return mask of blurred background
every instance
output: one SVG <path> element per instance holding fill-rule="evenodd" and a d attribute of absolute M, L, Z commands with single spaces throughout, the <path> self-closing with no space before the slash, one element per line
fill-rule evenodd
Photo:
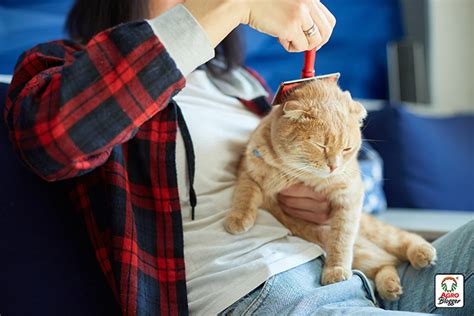
<path fill-rule="evenodd" d="M 338 71 L 343 74 L 340 82 L 343 87 L 351 91 L 353 95 L 360 98 L 381 99 L 426 103 L 436 106 L 465 109 L 474 99 L 474 6 L 474 0 L 334 0 L 324 2 L 337 18 L 337 25 L 330 41 L 318 54 L 317 71 L 320 74 Z M 297 78 L 302 56 L 293 55 L 289 56 L 275 41 L 247 28 L 245 34 L 247 45 L 248 63 L 267 76 L 274 90 L 282 79 Z M 273 52 L 269 59 L 269 51 Z"/>
<path fill-rule="evenodd" d="M 443 108 L 465 109 L 472 105 L 474 95 L 474 0 L 325 0 L 324 2 L 337 18 L 337 26 L 331 41 L 318 53 L 317 72 L 321 74 L 338 71 L 342 73 L 340 84 L 357 98 L 415 102 Z M 64 38 L 63 25 L 66 14 L 73 0 L 0 0 L 0 74 L 11 74 L 17 58 L 20 53 L 38 43 L 53 39 Z M 274 39 L 242 27 L 247 51 L 247 64 L 261 72 L 275 91 L 280 82 L 298 77 L 302 61 L 302 54 L 287 54 Z"/>
<path fill-rule="evenodd" d="M 337 25 L 329 42 L 316 55 L 316 74 L 341 73 L 340 84 L 343 89 L 349 90 L 354 97 L 362 100 L 370 112 L 364 127 L 364 135 L 384 160 L 383 185 L 389 208 L 396 208 L 451 210 L 474 210 L 474 0 L 329 0 L 324 2 L 337 18 Z M 280 82 L 298 78 L 303 62 L 303 54 L 289 54 L 273 39 L 244 26 L 243 31 L 247 51 L 246 63 L 261 73 L 275 92 Z"/>
<path fill-rule="evenodd" d="M 472 114 L 474 110 L 474 0 L 329 0 L 323 1 L 338 19 L 332 39 L 317 53 L 316 74 L 341 73 L 340 85 L 351 92 L 354 97 L 362 100 L 371 113 L 366 123 L 364 133 L 384 160 L 384 188 L 389 207 L 466 210 L 474 211 L 474 130 Z M 65 18 L 73 0 L 0 0 L 0 76 L 11 75 L 17 58 L 22 52 L 38 43 L 67 37 L 62 30 Z M 260 72 L 275 92 L 281 81 L 299 78 L 303 58 L 302 54 L 289 54 L 272 38 L 245 27 L 241 27 L 245 49 L 246 64 Z"/>
<path fill-rule="evenodd" d="M 382 205 L 379 216 L 390 223 L 422 234 L 431 240 L 474 218 L 474 0 L 322 0 L 338 19 L 332 40 L 317 53 L 316 74 L 341 72 L 340 85 L 363 103 L 370 112 L 362 133 L 383 160 L 383 169 L 372 173 L 378 182 L 365 182 L 366 188 L 380 186 L 380 193 L 374 197 L 374 205 Z M 4 259 L 0 265 L 0 313 L 7 315 L 51 314 L 84 315 L 114 315 L 116 306 L 90 248 L 88 238 L 77 223 L 78 219 L 63 203 L 51 184 L 45 184 L 22 166 L 8 139 L 4 124 L 0 121 L 0 249 Z M 41 42 L 65 38 L 63 23 L 73 0 L 0 0 L 0 109 L 2 113 L 9 80 L 18 57 L 24 51 Z M 288 54 L 274 39 L 242 26 L 242 34 L 246 49 L 246 63 L 261 73 L 275 92 L 280 82 L 299 78 L 303 60 L 302 54 Z"/>

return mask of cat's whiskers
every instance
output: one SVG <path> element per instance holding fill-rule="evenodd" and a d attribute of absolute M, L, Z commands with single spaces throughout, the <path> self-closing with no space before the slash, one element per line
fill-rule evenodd
<path fill-rule="evenodd" d="M 370 148 L 368 144 L 364 143 L 362 143 L 361 146 L 361 150 L 372 151 L 372 149 L 371 146 Z"/>
<path fill-rule="evenodd" d="M 301 177 L 305 175 L 310 171 L 311 167 L 307 165 L 302 165 L 296 168 L 294 167 L 296 166 L 290 166 L 290 168 L 287 167 L 286 169 L 281 169 L 279 174 L 269 182 L 269 187 L 273 188 L 275 187 L 279 187 L 279 183 L 285 178 L 285 182 L 290 183 L 294 181 L 295 180 L 301 180 Z"/>
<path fill-rule="evenodd" d="M 285 178 L 286 182 L 293 182 L 294 180 L 298 180 L 301 176 L 305 174 L 306 171 L 305 168 L 297 169 L 292 168 L 292 170 L 288 169 L 282 169 L 278 175 L 278 176 L 271 180 L 271 187 L 274 187 Z"/>
<path fill-rule="evenodd" d="M 344 170 L 339 174 L 344 177 L 348 180 L 352 179 L 351 178 L 351 175 L 346 172 L 346 170 Z"/>
<path fill-rule="evenodd" d="M 380 140 L 382 139 L 376 140 L 378 139 L 372 139 L 362 138 L 362 141 L 373 142 L 383 142 L 386 140 Z"/>
<path fill-rule="evenodd" d="M 365 176 L 369 176 L 367 174 L 362 171 L 362 169 L 351 168 L 349 167 L 345 167 L 343 170 L 343 171 L 348 172 L 358 173 Z M 349 174 L 346 175 L 350 176 Z"/>
<path fill-rule="evenodd" d="M 271 180 L 268 186 L 271 188 L 275 187 L 275 186 L 285 178 L 287 178 L 285 182 L 290 182 L 296 179 L 300 176 L 301 176 L 303 172 L 297 172 L 296 175 L 293 169 L 295 168 L 289 169 L 292 168 L 286 165 L 287 164 L 282 164 L 279 171 L 278 175 L 272 179 Z M 301 162 L 297 159 L 293 159 L 289 158 L 291 159 L 287 159 L 289 163 L 293 163 L 296 164 Z M 266 160 L 275 163 L 275 160 L 269 157 L 266 157 Z"/>
<path fill-rule="evenodd" d="M 291 176 L 291 171 L 286 164 L 281 161 L 277 161 L 277 160 L 267 156 L 264 159 L 266 163 L 270 165 L 273 164 L 277 165 L 280 172 L 276 178 L 272 179 L 270 183 L 270 187 L 272 187 L 277 183 L 281 181 L 284 177 L 288 177 Z M 291 159 L 292 157 L 289 159 L 284 159 L 292 163 L 296 163 L 301 162 L 297 159 Z"/>

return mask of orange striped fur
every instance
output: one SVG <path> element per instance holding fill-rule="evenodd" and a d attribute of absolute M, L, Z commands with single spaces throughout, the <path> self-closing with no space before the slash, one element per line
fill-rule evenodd
<path fill-rule="evenodd" d="M 400 262 L 408 260 L 416 268 L 422 268 L 434 263 L 436 256 L 436 250 L 420 236 L 400 230 L 362 213 L 362 206 L 364 191 L 356 156 L 362 144 L 360 126 L 367 113 L 361 104 L 353 100 L 348 92 L 343 92 L 334 82 L 318 80 L 305 85 L 287 96 L 284 104 L 275 106 L 271 113 L 265 117 L 251 136 L 240 165 L 232 209 L 226 217 L 225 226 L 229 232 L 235 234 L 247 231 L 254 225 L 258 209 L 262 208 L 270 212 L 295 235 L 322 246 L 327 254 L 321 280 L 322 284 L 329 284 L 349 279 L 352 268 L 361 270 L 374 281 L 380 296 L 388 300 L 396 300 L 403 293 L 396 267 Z M 318 225 L 288 216 L 279 208 L 276 198 L 278 192 L 296 183 L 303 183 L 326 195 L 330 201 L 331 220 L 329 225 Z"/>

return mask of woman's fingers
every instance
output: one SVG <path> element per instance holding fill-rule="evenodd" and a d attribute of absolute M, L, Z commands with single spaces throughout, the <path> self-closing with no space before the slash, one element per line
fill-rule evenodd
<path fill-rule="evenodd" d="M 329 215 L 327 213 L 323 212 L 315 212 L 297 209 L 282 205 L 280 205 L 280 206 L 287 215 L 307 221 L 313 223 L 321 225 L 328 224 L 330 221 Z"/>
<path fill-rule="evenodd" d="M 334 16 L 332 14 L 323 4 L 318 1 L 315 2 L 315 3 L 319 10 L 317 11 L 324 15 L 324 20 L 326 23 L 327 29 L 328 30 L 324 32 L 322 41 L 318 49 L 322 46 L 328 42 L 332 34 L 334 28 L 336 24 L 336 20 Z"/>
<path fill-rule="evenodd" d="M 307 42 L 307 46 L 306 46 L 305 50 L 309 50 L 315 47 L 320 44 L 322 39 L 319 24 L 315 20 L 311 11 L 315 10 L 315 6 L 313 2 L 309 2 L 307 9 L 305 21 L 301 26 L 302 28 L 303 34 Z"/>
<path fill-rule="evenodd" d="M 280 44 L 285 50 L 290 51 L 291 44 L 288 40 L 282 39 L 278 39 L 278 40 Z"/>
<path fill-rule="evenodd" d="M 325 224 L 329 221 L 330 213 L 330 205 L 326 198 L 323 194 L 313 191 L 315 190 L 302 184 L 296 184 L 282 191 L 277 195 L 278 202 L 283 211 L 289 215 L 295 217 L 318 224 Z"/>
<path fill-rule="evenodd" d="M 248 6 L 240 22 L 248 25 L 261 32 L 277 37 L 284 48 L 289 51 L 296 52 L 309 50 L 313 48 L 322 46 L 328 40 L 333 28 L 330 17 L 332 17 L 325 7 L 316 0 L 274 0 L 270 1 L 250 0 L 246 2 Z"/>
<path fill-rule="evenodd" d="M 319 35 L 318 42 L 311 48 L 318 47 L 318 48 L 325 44 L 329 39 L 332 32 L 332 28 L 326 14 L 322 11 L 321 6 L 324 6 L 318 1 L 313 1 L 311 4 L 311 9 L 310 13 L 312 18 L 314 22 L 317 26 L 319 31 Z"/>
<path fill-rule="evenodd" d="M 288 39 L 290 43 L 288 51 L 293 52 L 298 52 L 308 50 L 311 45 L 314 45 L 314 38 L 307 36 L 305 31 L 311 29 L 315 25 L 312 17 L 310 13 L 307 5 L 302 5 L 295 15 L 293 26 L 290 30 L 289 34 L 290 38 Z"/>
<path fill-rule="evenodd" d="M 258 31 L 277 37 L 287 51 L 297 52 L 309 50 L 315 47 L 320 47 L 328 41 L 335 23 L 334 16 L 317 0 L 279 0 L 265 1 L 259 0 L 237 1 L 207 0 L 185 0 L 184 5 L 200 24 L 214 47 L 234 28 L 241 23 L 247 24 Z"/>
<path fill-rule="evenodd" d="M 304 31 L 306 37 L 308 41 L 308 46 L 307 50 L 310 50 L 320 45 L 322 41 L 322 37 L 319 26 L 318 27 L 317 23 L 313 22 L 312 26 Z"/>
<path fill-rule="evenodd" d="M 309 187 L 302 184 L 295 184 L 285 189 L 280 192 L 280 195 L 292 197 L 297 197 L 310 198 L 314 200 L 319 201 L 321 202 L 326 201 L 326 196 L 318 192 L 315 192 L 314 189 Z"/>
<path fill-rule="evenodd" d="M 326 17 L 329 22 L 332 29 L 335 27 L 336 23 L 336 19 L 332 13 L 321 3 L 318 0 L 317 3 L 318 7 L 322 10 Z"/>
<path fill-rule="evenodd" d="M 300 30 L 295 30 L 294 35 L 292 38 L 289 52 L 299 52 L 308 50 L 309 44 L 308 38 L 302 29 Z M 309 20 L 310 22 L 311 20 L 308 14 Z M 311 26 L 307 28 L 309 29 Z"/>
<path fill-rule="evenodd" d="M 285 50 L 289 51 L 290 47 L 290 45 L 291 45 L 289 41 L 282 39 L 278 39 L 278 40 L 280 44 Z"/>
<path fill-rule="evenodd" d="M 279 202 L 284 205 L 295 209 L 299 209 L 309 211 L 316 211 L 325 213 L 329 212 L 329 203 L 325 201 L 318 201 L 313 199 L 300 197 L 290 197 L 281 195 L 277 198 Z"/>
<path fill-rule="evenodd" d="M 304 36 L 308 42 L 306 46 L 300 31 L 296 30 L 294 37 L 290 42 L 290 46 L 283 46 L 290 51 L 300 51 L 309 50 L 317 47 L 318 49 L 328 42 L 333 30 L 336 21 L 334 17 L 324 5 L 318 0 L 307 1 L 304 11 L 305 12 L 301 26 Z"/>

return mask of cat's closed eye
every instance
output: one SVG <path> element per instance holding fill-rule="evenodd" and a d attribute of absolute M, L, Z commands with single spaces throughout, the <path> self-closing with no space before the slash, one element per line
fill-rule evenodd
<path fill-rule="evenodd" d="M 313 142 L 309 142 L 310 144 L 316 147 L 319 147 L 321 149 L 326 150 L 327 147 L 323 145 L 319 144 L 321 143 Z"/>
<path fill-rule="evenodd" d="M 352 150 L 352 147 L 347 147 L 349 148 L 346 148 L 342 151 L 347 152 L 348 152 Z"/>

